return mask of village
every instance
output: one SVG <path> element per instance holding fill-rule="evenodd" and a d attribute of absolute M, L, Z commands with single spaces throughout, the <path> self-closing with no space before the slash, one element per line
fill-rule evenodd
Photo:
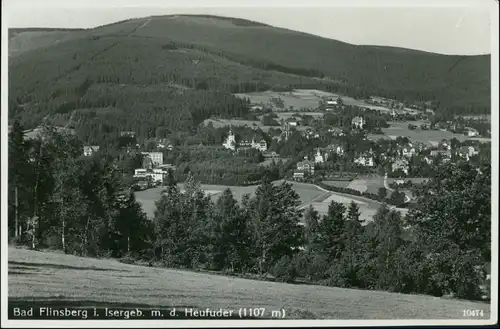
<path fill-rule="evenodd" d="M 263 167 L 281 164 L 285 169 L 279 179 L 312 184 L 333 191 L 362 196 L 381 201 L 381 195 L 404 193 L 404 198 L 393 204 L 402 207 L 413 201 L 411 189 L 412 183 L 425 181 L 432 173 L 434 168 L 441 163 L 463 161 L 479 161 L 480 153 L 486 139 L 482 139 L 477 129 L 464 126 L 463 121 L 432 122 L 432 114 L 427 111 L 411 109 L 410 113 L 400 110 L 400 105 L 374 101 L 377 106 L 387 106 L 387 111 L 345 105 L 341 98 L 323 97 L 316 112 L 303 111 L 283 114 L 275 108 L 269 111 L 262 102 L 250 106 L 262 119 L 268 115 L 273 121 L 268 127 L 248 121 L 227 120 L 225 125 L 213 128 L 222 134 L 223 138 L 219 144 L 201 143 L 195 147 L 234 157 L 249 151 L 257 153 L 260 159 L 256 165 Z M 120 136 L 131 139 L 125 148 L 127 153 L 140 154 L 141 166 L 134 169 L 131 188 L 136 191 L 162 186 L 169 170 L 176 170 L 176 164 L 166 159 L 178 149 L 187 147 L 165 137 L 147 141 L 142 145 L 135 140 L 135 132 L 125 130 Z M 100 146 L 84 146 L 84 155 L 89 156 L 98 151 Z M 283 155 L 280 151 L 286 143 L 294 145 L 294 150 Z M 399 129 L 400 135 L 392 135 L 391 129 Z M 269 104 L 281 103 L 271 98 Z"/>

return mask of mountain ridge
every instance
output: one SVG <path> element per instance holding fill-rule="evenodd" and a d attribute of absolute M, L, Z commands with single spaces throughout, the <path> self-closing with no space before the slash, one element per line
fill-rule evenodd
<path fill-rule="evenodd" d="M 193 17 L 217 19 L 235 22 L 236 21 L 246 25 L 239 25 L 247 27 L 255 26 L 266 27 L 283 30 L 318 38 L 326 40 L 330 40 L 352 46 L 388 49 L 404 51 L 410 51 L 447 56 L 463 56 L 467 57 L 482 56 L 490 56 L 492 53 L 474 54 L 449 54 L 412 48 L 388 45 L 366 44 L 356 44 L 336 39 L 332 37 L 327 37 L 307 32 L 300 31 L 269 24 L 247 19 L 235 17 L 215 15 L 195 14 L 173 14 L 169 15 L 153 15 L 142 17 L 130 18 L 93 27 L 87 28 L 74 28 L 52 27 L 34 27 L 10 28 L 9 31 L 19 32 L 42 31 L 89 31 L 95 29 L 138 20 L 157 19 L 181 17 Z M 11 37 L 9 32 L 9 38 Z"/>
<path fill-rule="evenodd" d="M 140 110 L 124 102 L 119 86 L 129 89 L 128 93 L 143 97 L 137 86 L 149 86 L 163 102 L 158 103 L 150 98 L 143 100 L 141 111 L 151 111 L 154 106 L 165 106 L 165 100 L 161 93 L 167 91 L 154 86 L 171 84 L 191 88 L 194 94 L 209 93 L 227 93 L 226 101 L 230 94 L 269 90 L 318 89 L 358 98 L 366 98 L 374 95 L 417 104 L 431 103 L 433 108 L 454 113 L 478 114 L 490 112 L 490 55 L 472 56 L 453 56 L 381 46 L 360 46 L 312 35 L 239 19 L 192 15 L 169 15 L 130 19 L 90 29 L 73 31 L 51 31 L 41 35 L 37 32 L 25 32 L 32 38 L 25 52 L 21 47 L 9 58 L 10 118 L 21 118 L 29 128 L 37 120 L 46 116 L 61 116 L 80 108 L 97 108 L 121 105 L 123 112 L 129 114 Z M 97 90 L 114 85 L 111 94 L 104 95 Z M 211 111 L 199 109 L 205 114 L 196 120 L 207 119 Z M 8 43 L 15 41 L 22 46 L 22 40 L 14 36 Z M 101 100 L 92 99 L 91 92 L 97 92 Z"/>

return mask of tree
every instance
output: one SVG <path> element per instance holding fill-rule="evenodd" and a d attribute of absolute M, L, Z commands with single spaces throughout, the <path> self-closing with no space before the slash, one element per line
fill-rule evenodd
<path fill-rule="evenodd" d="M 215 211 L 218 224 L 218 232 L 215 243 L 216 253 L 215 257 L 218 268 L 224 268 L 229 265 L 232 271 L 242 271 L 249 263 L 249 251 L 251 235 L 250 228 L 246 217 L 239 207 L 230 189 L 228 187 L 218 199 L 215 207 Z"/>
<path fill-rule="evenodd" d="M 396 206 L 400 207 L 400 206 L 404 205 L 405 201 L 405 193 L 397 190 L 394 190 L 391 194 L 391 195 L 389 199 L 389 203 Z"/>
<path fill-rule="evenodd" d="M 185 192 L 182 196 L 181 201 L 181 218 L 184 222 L 185 232 L 184 240 L 182 243 L 184 251 L 176 257 L 182 258 L 183 265 L 193 268 L 201 266 L 205 266 L 210 262 L 212 246 L 210 244 L 210 237 L 208 233 L 213 224 L 212 220 L 213 208 L 213 204 L 210 198 L 201 188 L 199 181 L 195 180 L 190 172 L 185 184 Z"/>
<path fill-rule="evenodd" d="M 384 200 L 386 198 L 387 194 L 387 189 L 384 187 L 380 187 L 378 190 L 378 194 L 379 200 Z"/>
<path fill-rule="evenodd" d="M 117 220 L 117 231 L 120 237 L 119 246 L 119 255 L 126 252 L 127 254 L 140 252 L 152 248 L 152 243 L 153 233 L 151 223 L 142 209 L 141 205 L 137 202 L 134 193 L 126 193 L 120 201 L 120 209 L 119 216 Z"/>
<path fill-rule="evenodd" d="M 329 259 L 332 260 L 339 258 L 343 251 L 345 246 L 344 231 L 346 219 L 344 215 L 346 210 L 343 204 L 332 201 L 329 206 L 327 214 L 323 218 L 320 225 L 321 238 L 321 242 L 324 251 Z"/>
<path fill-rule="evenodd" d="M 360 214 L 359 207 L 355 201 L 351 201 L 351 202 L 347 211 L 347 220 L 360 223 L 364 222 L 365 221 L 358 219 L 360 218 Z"/>
<path fill-rule="evenodd" d="M 411 226 L 417 242 L 424 248 L 424 252 L 428 259 L 434 261 L 429 266 L 441 276 L 440 283 L 442 291 L 450 290 L 460 297 L 465 298 L 474 298 L 477 293 L 478 285 L 473 290 L 470 285 L 483 279 L 483 274 L 474 270 L 491 261 L 491 173 L 489 165 L 474 167 L 467 163 L 445 164 L 428 183 L 419 188 L 416 206 L 412 208 L 407 216 L 407 223 Z M 464 260 L 463 267 L 458 266 L 458 259 Z M 443 272 L 438 269 L 449 269 Z"/>
<path fill-rule="evenodd" d="M 267 270 L 282 257 L 286 255 L 292 256 L 302 243 L 303 232 L 299 222 L 302 215 L 299 208 L 300 202 L 298 194 L 292 189 L 291 185 L 286 182 L 277 186 L 273 186 L 271 182 L 265 177 L 262 184 L 257 188 L 253 202 L 253 220 L 255 227 L 259 264 L 259 271 L 262 273 Z"/>
<path fill-rule="evenodd" d="M 83 194 L 78 188 L 79 169 L 77 160 L 81 153 L 82 145 L 74 136 L 57 134 L 53 133 L 49 134 L 51 139 L 48 145 L 51 149 L 50 151 L 54 156 L 54 162 L 53 177 L 55 182 L 53 200 L 58 204 L 60 228 L 61 244 L 62 248 L 65 253 L 68 251 L 67 246 L 67 238 L 68 230 L 72 230 L 71 225 L 78 222 L 87 210 Z"/>
<path fill-rule="evenodd" d="M 179 188 L 174 180 L 168 182 L 167 189 L 164 190 L 160 199 L 155 203 L 156 207 L 154 221 L 156 240 L 155 244 L 159 252 L 156 256 L 169 264 L 175 265 L 177 262 L 175 255 L 179 248 L 178 241 L 184 238 L 185 233 L 184 226 L 181 216 L 181 193 Z"/>
<path fill-rule="evenodd" d="M 491 193 L 490 189 L 491 179 L 491 173 L 490 166 L 474 167 L 467 163 L 447 164 L 441 167 L 439 172 L 426 184 L 419 188 L 416 208 L 410 210 L 408 221 L 409 225 L 415 226 L 419 236 L 431 245 L 450 243 L 455 244 L 462 250 L 476 250 L 486 262 L 490 257 L 490 240 L 491 232 L 490 227 L 491 213 L 490 209 L 491 201 Z M 436 239 L 435 234 L 439 234 L 440 239 Z"/>
<path fill-rule="evenodd" d="M 345 284 L 349 286 L 358 284 L 357 273 L 359 269 L 359 261 L 360 237 L 363 231 L 362 225 L 363 221 L 359 219 L 360 216 L 359 207 L 356 202 L 352 201 L 347 211 L 346 221 L 343 235 L 345 242 L 345 249 L 342 261 L 344 264 L 344 276 Z"/>
<path fill-rule="evenodd" d="M 319 243 L 319 217 L 318 213 L 311 204 L 306 210 L 304 215 L 305 229 L 304 233 L 306 250 L 309 252 L 321 247 L 317 244 Z"/>
<path fill-rule="evenodd" d="M 160 126 L 156 128 L 155 132 L 155 136 L 157 139 L 161 138 L 165 138 L 170 133 L 167 127 L 163 126 Z"/>
<path fill-rule="evenodd" d="M 30 187 L 33 177 L 31 173 L 32 166 L 29 160 L 29 143 L 24 140 L 24 128 L 20 125 L 19 121 L 15 121 L 12 126 L 12 130 L 9 134 L 9 149 L 8 157 L 9 175 L 8 179 L 9 193 L 9 219 L 14 219 L 14 222 L 10 221 L 8 227 L 14 231 L 8 230 L 12 234 L 17 238 L 21 236 L 23 232 L 23 227 L 25 227 L 25 219 L 29 212 L 29 204 L 28 200 L 32 200 L 32 193 Z M 19 200 L 24 200 L 24 202 L 19 202 Z"/>

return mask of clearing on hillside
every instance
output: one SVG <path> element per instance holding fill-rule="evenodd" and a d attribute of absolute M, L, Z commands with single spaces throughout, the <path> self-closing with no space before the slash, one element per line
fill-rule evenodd
<path fill-rule="evenodd" d="M 408 295 L 377 291 L 369 291 L 309 285 L 299 285 L 259 281 L 171 269 L 146 267 L 124 264 L 112 259 L 93 259 L 48 252 L 42 252 L 9 248 L 8 253 L 9 270 L 8 279 L 8 293 L 9 303 L 23 303 L 32 305 L 37 302 L 51 307 L 66 307 L 70 306 L 146 308 L 194 308 L 198 309 L 213 308 L 235 309 L 253 307 L 265 308 L 264 318 L 271 318 L 271 311 L 285 309 L 285 319 L 310 318 L 323 319 L 463 319 L 463 309 L 483 310 L 485 320 L 490 317 L 490 304 L 458 300 L 447 300 L 430 296 Z"/>
<path fill-rule="evenodd" d="M 413 142 L 417 141 L 434 146 L 444 139 L 449 140 L 455 138 L 461 142 L 473 138 L 469 138 L 465 135 L 443 130 L 422 130 L 418 128 L 414 130 L 407 129 L 409 124 L 420 125 L 424 121 L 410 121 L 406 122 L 391 122 L 389 128 L 382 128 L 384 135 L 369 134 L 368 138 L 372 140 L 377 140 L 383 138 L 388 138 L 395 139 L 399 136 L 410 138 Z M 475 138 L 476 140 L 491 141 L 490 139 L 479 138 Z"/>
<path fill-rule="evenodd" d="M 234 95 L 241 98 L 248 98 L 252 104 L 272 105 L 271 98 L 280 98 L 283 102 L 284 108 L 288 109 L 293 108 L 294 111 L 300 111 L 300 109 L 305 108 L 311 110 L 317 109 L 319 105 L 320 100 L 327 97 L 335 98 L 340 97 L 345 105 L 353 106 L 357 106 L 368 109 L 377 110 L 383 112 L 388 112 L 392 111 L 387 108 L 380 106 L 365 103 L 365 100 L 358 100 L 351 97 L 313 89 L 295 89 L 292 91 L 283 92 L 267 91 L 263 92 L 239 93 Z"/>

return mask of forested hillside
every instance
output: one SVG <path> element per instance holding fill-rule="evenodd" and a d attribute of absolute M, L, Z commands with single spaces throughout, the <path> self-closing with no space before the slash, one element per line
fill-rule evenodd
<path fill-rule="evenodd" d="M 126 130 L 139 125 L 144 137 L 161 122 L 173 118 L 174 122 L 165 125 L 177 130 L 187 131 L 212 115 L 241 116 L 246 110 L 245 103 L 236 99 L 230 93 L 273 89 L 314 88 L 331 91 L 359 98 L 375 95 L 389 97 L 408 102 L 433 101 L 432 106 L 438 111 L 450 111 L 456 113 L 489 113 L 490 93 L 490 56 L 450 56 L 386 47 L 356 46 L 336 41 L 247 21 L 208 16 L 163 16 L 130 20 L 83 31 L 55 31 L 66 35 L 64 39 L 49 45 L 27 49 L 9 59 L 9 119 L 18 119 L 28 128 L 36 125 L 42 120 L 69 119 L 74 110 L 95 111 L 98 124 L 104 130 Z M 114 107 L 124 115 L 116 121 L 100 118 L 99 109 Z M 85 128 L 88 135 L 95 128 Z"/>

